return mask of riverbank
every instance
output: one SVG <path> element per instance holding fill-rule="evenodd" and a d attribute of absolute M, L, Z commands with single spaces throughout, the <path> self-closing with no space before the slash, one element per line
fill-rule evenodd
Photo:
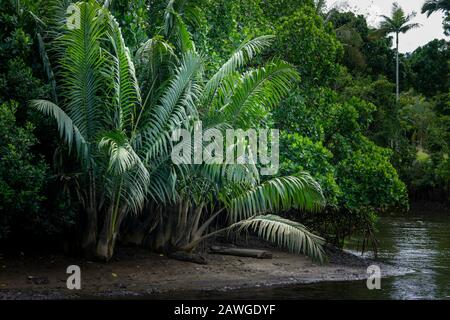
<path fill-rule="evenodd" d="M 121 248 L 113 261 L 107 264 L 58 256 L 29 257 L 25 255 L 14 257 L 1 257 L 0 262 L 0 299 L 72 299 L 95 298 L 101 299 L 116 298 L 135 298 L 158 299 L 171 297 L 171 292 L 176 293 L 176 297 L 189 299 L 188 292 L 211 291 L 212 298 L 215 291 L 223 291 L 236 289 L 270 287 L 312 283 L 326 281 L 345 281 L 366 279 L 367 266 L 375 262 L 348 253 L 333 249 L 328 249 L 329 262 L 323 265 L 318 264 L 303 256 L 285 252 L 275 248 L 268 249 L 273 253 L 273 259 L 259 259 L 220 255 L 206 254 L 208 265 L 201 265 L 169 259 L 163 255 L 154 254 L 141 249 L 131 248 Z M 66 286 L 66 267 L 73 264 L 80 265 L 82 290 L 68 290 Z M 394 266 L 376 262 L 381 268 L 383 277 L 404 274 L 406 270 Z"/>

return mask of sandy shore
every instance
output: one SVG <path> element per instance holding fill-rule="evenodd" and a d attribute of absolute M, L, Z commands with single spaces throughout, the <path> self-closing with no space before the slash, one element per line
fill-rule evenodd
<path fill-rule="evenodd" d="M 164 256 L 133 248 L 121 248 L 115 259 L 107 264 L 59 256 L 47 255 L 39 257 L 30 257 L 23 255 L 16 257 L 0 256 L 0 299 L 42 299 L 125 298 L 171 298 L 171 292 L 176 292 L 176 297 L 189 299 L 189 292 L 210 290 L 213 297 L 215 291 L 260 287 L 279 286 L 326 281 L 340 281 L 359 280 L 367 278 L 367 266 L 375 263 L 381 266 L 382 276 L 391 276 L 404 274 L 407 270 L 361 258 L 354 255 L 336 250 L 328 250 L 328 263 L 320 265 L 303 256 L 288 253 L 275 248 L 268 248 L 273 254 L 273 259 L 260 259 L 208 254 L 204 255 L 208 261 L 208 265 L 201 265 L 170 259 Z M 82 290 L 68 290 L 66 286 L 67 276 L 66 269 L 71 263 L 81 267 Z"/>

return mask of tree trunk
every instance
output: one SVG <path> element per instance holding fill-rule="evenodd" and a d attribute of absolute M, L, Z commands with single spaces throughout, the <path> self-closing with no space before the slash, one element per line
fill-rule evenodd
<path fill-rule="evenodd" d="M 95 179 L 92 171 L 89 172 L 88 180 L 89 188 L 87 197 L 87 201 L 85 222 L 85 228 L 83 232 L 81 246 L 83 251 L 86 256 L 90 257 L 95 254 L 95 248 L 97 240 L 97 232 L 98 224 L 96 196 L 95 185 Z"/>
<path fill-rule="evenodd" d="M 112 204 L 106 214 L 101 233 L 100 233 L 96 249 L 96 256 L 102 260 L 109 261 L 112 257 L 114 253 L 114 249 L 118 235 L 120 230 L 120 226 L 126 214 L 127 209 L 126 206 L 119 209 L 119 211 L 114 220 L 114 209 Z"/>
<path fill-rule="evenodd" d="M 166 211 L 161 213 L 161 218 L 160 218 L 154 231 L 150 236 L 148 240 L 148 245 L 151 249 L 160 252 L 170 252 L 171 240 L 175 231 L 176 231 L 178 218 L 179 214 L 178 206 L 176 205 L 172 207 L 166 207 Z"/>
<path fill-rule="evenodd" d="M 397 31 L 396 36 L 396 100 L 398 103 L 399 97 L 399 34 Z"/>
<path fill-rule="evenodd" d="M 112 236 L 113 223 L 112 218 L 113 209 L 113 205 L 111 205 L 105 214 L 103 225 L 99 237 L 96 249 L 96 256 L 102 260 L 109 261 L 109 242 Z"/>
<path fill-rule="evenodd" d="M 190 244 L 197 243 L 195 240 L 198 233 L 199 224 L 204 210 L 204 205 L 202 204 L 196 206 L 186 201 L 181 201 L 175 205 L 166 209 L 149 238 L 148 244 L 152 250 L 168 253 L 180 251 L 191 252 L 195 247 Z"/>
<path fill-rule="evenodd" d="M 85 228 L 83 231 L 81 246 L 83 253 L 88 257 L 92 256 L 95 251 L 95 247 L 97 240 L 97 211 L 93 208 L 87 208 L 86 213 L 86 223 Z"/>
<path fill-rule="evenodd" d="M 145 243 L 150 233 L 152 233 L 158 225 L 161 218 L 161 207 L 156 208 L 148 208 L 142 213 L 142 217 L 133 217 L 127 220 L 128 224 L 124 233 L 120 240 L 124 243 L 139 246 L 145 246 Z"/>

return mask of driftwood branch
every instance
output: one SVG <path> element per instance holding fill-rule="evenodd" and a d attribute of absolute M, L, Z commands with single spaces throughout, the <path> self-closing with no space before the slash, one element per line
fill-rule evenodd
<path fill-rule="evenodd" d="M 250 257 L 260 259 L 272 259 L 272 253 L 268 251 L 255 249 L 234 248 L 230 248 L 217 246 L 212 246 L 210 249 L 210 253 L 217 254 L 229 255 L 245 257 Z"/>
<path fill-rule="evenodd" d="M 205 265 L 207 264 L 207 260 L 202 256 L 198 254 L 184 252 L 182 251 L 177 251 L 179 252 L 174 252 L 169 254 L 168 257 L 172 259 L 188 262 Z"/>

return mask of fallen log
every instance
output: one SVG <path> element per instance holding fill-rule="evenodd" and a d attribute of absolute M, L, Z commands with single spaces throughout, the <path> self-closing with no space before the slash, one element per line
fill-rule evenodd
<path fill-rule="evenodd" d="M 189 262 L 198 264 L 205 265 L 207 264 L 207 260 L 202 256 L 198 254 L 189 253 L 181 251 L 177 251 L 179 252 L 175 252 L 168 254 L 169 258 L 181 261 Z"/>
<path fill-rule="evenodd" d="M 272 253 L 268 251 L 255 249 L 235 248 L 224 247 L 216 246 L 211 246 L 210 249 L 210 253 L 215 254 L 231 255 L 235 256 L 246 257 L 250 257 L 260 259 L 272 259 Z"/>

